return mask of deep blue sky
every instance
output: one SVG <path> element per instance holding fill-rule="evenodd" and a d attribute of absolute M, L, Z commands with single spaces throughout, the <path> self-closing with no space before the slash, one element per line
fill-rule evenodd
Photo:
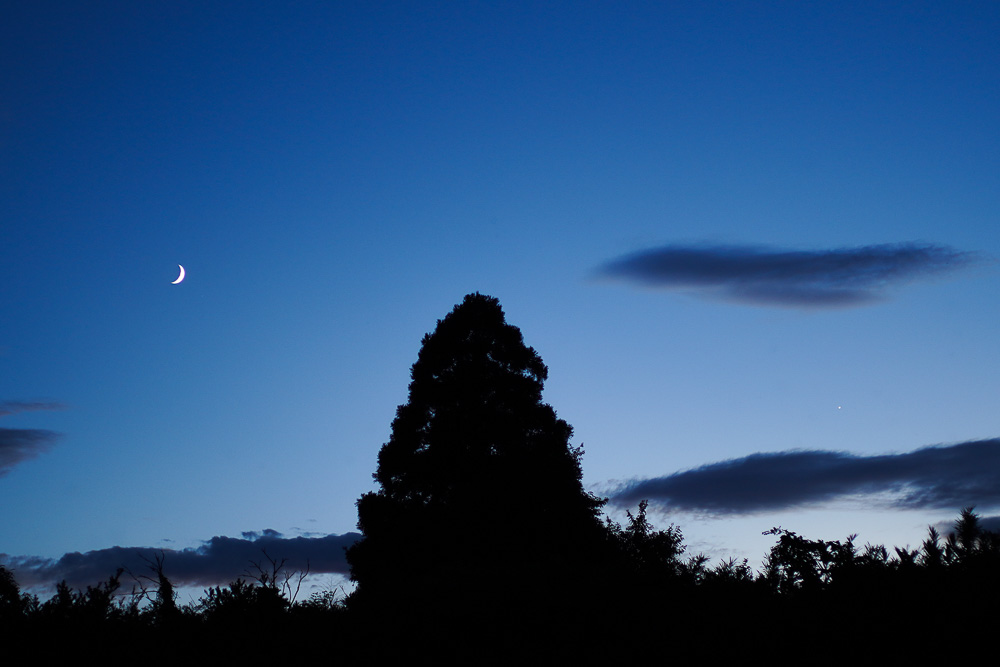
<path fill-rule="evenodd" d="M 764 452 L 819 449 L 865 458 L 999 436 L 1000 234 L 1000 7 L 995 3 L 711 3 L 36 2 L 5 6 L 0 23 L 0 399 L 8 465 L 0 479 L 0 553 L 46 558 L 119 546 L 188 548 L 214 537 L 272 528 L 288 536 L 338 534 L 355 530 L 357 497 L 372 488 L 371 475 L 424 334 L 470 291 L 494 295 L 551 369 L 545 397 L 585 445 L 585 483 L 598 490 Z M 915 477 L 899 474 L 882 487 L 837 486 L 832 496 L 744 514 L 706 502 L 659 518 L 679 523 L 694 550 L 759 559 L 773 539 L 759 533 L 777 524 L 815 538 L 917 544 L 927 524 L 956 517 L 959 507 L 896 506 L 870 493 L 901 492 Z M 835 286 L 858 283 L 873 299 L 835 304 L 748 299 L 741 264 L 725 264 L 726 294 L 705 282 L 705 261 L 785 256 L 799 272 L 828 260 L 845 264 Z M 608 275 L 609 263 L 666 248 L 703 251 L 693 282 L 653 286 Z M 912 250 L 952 253 L 943 271 L 921 264 L 902 276 L 893 262 Z M 863 247 L 885 245 L 875 274 L 858 268 Z M 171 286 L 182 263 L 188 279 Z"/>

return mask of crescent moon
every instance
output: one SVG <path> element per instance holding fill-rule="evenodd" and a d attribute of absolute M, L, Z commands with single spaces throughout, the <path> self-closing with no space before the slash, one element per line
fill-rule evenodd
<path fill-rule="evenodd" d="M 182 265 L 178 265 L 180 270 L 178 278 L 170 284 L 179 284 L 184 280 L 185 276 L 185 270 Z"/>

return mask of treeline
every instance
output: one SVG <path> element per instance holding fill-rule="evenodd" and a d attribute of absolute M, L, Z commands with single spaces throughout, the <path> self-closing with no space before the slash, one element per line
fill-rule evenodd
<path fill-rule="evenodd" d="M 302 632 L 312 631 L 332 640 L 340 630 L 347 630 L 345 605 L 339 591 L 326 590 L 298 600 L 299 589 L 306 574 L 287 571 L 283 562 L 267 558 L 266 568 L 255 562 L 256 574 L 237 578 L 226 586 L 208 587 L 198 601 L 185 605 L 178 604 L 176 589 L 164 571 L 167 564 L 162 557 L 150 562 L 149 573 L 135 574 L 120 568 L 106 580 L 74 591 L 65 580 L 57 584 L 55 594 L 45 602 L 35 595 L 21 592 L 12 571 L 0 564 L 0 631 L 9 650 L 38 648 L 41 656 L 62 661 L 80 657 L 97 645 L 115 653 L 135 651 L 147 664 L 174 663 L 181 659 L 200 664 L 214 658 L 243 656 L 253 661 L 310 649 L 294 645 L 303 639 Z"/>
<path fill-rule="evenodd" d="M 930 527 L 927 539 L 917 549 L 856 544 L 854 535 L 842 541 L 811 540 L 786 529 L 771 529 L 777 540 L 758 571 L 735 558 L 710 566 L 705 555 L 688 556 L 679 528 L 655 529 L 648 521 L 644 502 L 624 527 L 608 520 L 602 568 L 560 595 L 523 589 L 511 580 L 508 595 L 491 600 L 450 598 L 446 609 L 432 591 L 409 591 L 410 605 L 381 610 L 353 605 L 351 597 L 328 590 L 297 599 L 303 575 L 285 571 L 284 562 L 271 560 L 253 576 L 205 590 L 198 602 L 180 606 L 162 560 L 151 562 L 148 575 L 126 576 L 122 570 L 84 590 L 73 590 L 63 580 L 48 601 L 20 591 L 12 572 L 0 565 L 0 624 L 8 649 L 33 646 L 52 658 L 66 659 L 99 645 L 114 651 L 135 651 L 154 663 L 194 657 L 195 662 L 237 657 L 255 661 L 330 656 L 359 659 L 424 656 L 447 662 L 462 662 L 475 656 L 478 664 L 537 654 L 583 659 L 639 657 L 646 651 L 666 650 L 676 658 L 732 659 L 760 651 L 802 656 L 812 651 L 812 663 L 828 664 L 852 655 L 925 656 L 988 643 L 995 631 L 1000 577 L 1000 535 L 983 529 L 973 508 L 965 509 L 946 538 Z"/>

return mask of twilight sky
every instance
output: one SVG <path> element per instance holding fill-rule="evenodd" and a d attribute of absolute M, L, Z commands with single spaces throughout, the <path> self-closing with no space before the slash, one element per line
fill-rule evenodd
<path fill-rule="evenodd" d="M 614 517 L 646 497 L 658 505 L 657 524 L 679 523 L 692 550 L 759 561 L 774 539 L 760 532 L 779 525 L 810 537 L 918 545 L 928 524 L 955 518 L 963 504 L 1000 514 L 1000 270 L 1000 41 L 1000 4 L 983 2 L 413 3 L 327 2 L 39 2 L 5 6 L 0 29 L 0 506 L 5 508 L 0 550 L 23 582 L 103 579 L 140 547 L 168 550 L 167 574 L 199 586 L 234 578 L 266 544 L 271 555 L 310 560 L 315 572 L 338 572 L 335 554 L 356 529 L 355 499 L 373 487 L 372 474 L 424 334 L 470 291 L 493 295 L 550 368 L 545 398 L 575 429 L 589 489 L 614 498 Z"/>

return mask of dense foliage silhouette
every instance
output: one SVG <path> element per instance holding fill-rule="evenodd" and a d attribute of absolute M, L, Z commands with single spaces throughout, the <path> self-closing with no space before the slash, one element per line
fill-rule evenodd
<path fill-rule="evenodd" d="M 292 654 L 302 659 L 327 659 L 332 652 L 344 659 L 370 660 L 389 657 L 428 657 L 443 662 L 501 663 L 519 655 L 587 661 L 640 659 L 667 651 L 673 659 L 709 661 L 740 660 L 765 652 L 775 664 L 831 664 L 868 657 L 927 661 L 985 641 L 996 628 L 1000 565 L 1000 535 L 984 530 L 971 507 L 964 510 L 945 539 L 933 528 L 919 549 L 855 546 L 853 535 L 842 541 L 810 540 L 784 528 L 766 531 L 778 537 L 759 573 L 733 558 L 709 569 L 701 556 L 685 558 L 679 529 L 655 530 L 646 519 L 643 505 L 625 527 L 607 522 L 608 539 L 618 544 L 616 570 L 576 582 L 588 601 L 574 609 L 547 600 L 551 590 L 511 591 L 512 604 L 501 604 L 504 615 L 486 613 L 483 606 L 453 597 L 454 610 L 422 602 L 433 598 L 433 591 L 408 591 L 427 617 L 411 626 L 394 625 L 401 616 L 345 606 L 343 597 L 332 591 L 318 592 L 301 601 L 276 578 L 237 579 L 226 586 L 209 588 L 197 603 L 171 606 L 166 617 L 162 600 L 173 593 L 162 561 L 152 588 L 121 586 L 122 572 L 78 591 L 61 582 L 47 602 L 20 591 L 13 572 L 0 564 L 0 630 L 7 646 L 42 647 L 49 660 L 73 660 L 98 637 L 122 651 L 141 651 L 147 664 L 175 663 L 178 655 L 195 656 L 193 662 L 286 660 Z M 557 611 L 564 616 L 542 618 Z"/>
<path fill-rule="evenodd" d="M 425 618 L 428 608 L 489 615 L 491 619 L 512 614 L 519 595 L 541 600 L 565 599 L 579 588 L 579 580 L 591 574 L 594 561 L 608 541 L 598 513 L 604 502 L 582 489 L 581 449 L 570 446 L 571 429 L 541 397 L 547 369 L 534 349 L 525 345 L 519 329 L 507 323 L 497 299 L 476 293 L 468 295 L 424 339 L 412 371 L 408 402 L 398 407 L 390 438 L 379 453 L 375 478 L 381 489 L 364 495 L 357 502 L 362 539 L 346 553 L 358 588 L 350 600 L 352 607 Z"/>

